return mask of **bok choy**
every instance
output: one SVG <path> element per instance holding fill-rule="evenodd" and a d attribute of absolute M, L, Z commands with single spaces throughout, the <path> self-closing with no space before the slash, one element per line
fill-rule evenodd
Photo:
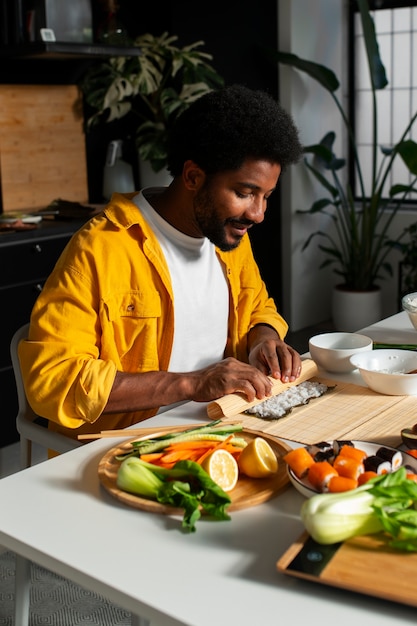
<path fill-rule="evenodd" d="M 354 490 L 332 494 L 319 494 L 304 502 L 301 509 L 301 517 L 307 531 L 315 541 L 321 544 L 330 544 L 340 542 L 355 536 L 383 531 L 390 537 L 389 545 L 397 549 L 412 552 L 417 551 L 417 483 L 407 477 L 407 471 L 404 466 L 395 471 L 372 479 Z"/>
<path fill-rule="evenodd" d="M 212 517 L 219 520 L 229 520 L 230 518 L 226 511 L 231 502 L 230 496 L 219 487 L 202 468 L 199 464 L 192 461 L 180 461 L 171 469 L 163 468 L 146 462 L 135 456 L 129 456 L 123 460 L 118 470 L 117 479 L 117 486 L 124 491 L 157 501 L 161 503 L 184 509 L 182 524 L 183 529 L 192 532 L 196 530 L 195 523 L 201 516 L 201 509 Z"/>

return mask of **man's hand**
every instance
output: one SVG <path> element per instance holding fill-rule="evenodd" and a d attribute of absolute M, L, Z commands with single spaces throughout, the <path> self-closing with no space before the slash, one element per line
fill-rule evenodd
<path fill-rule="evenodd" d="M 301 374 L 301 357 L 296 351 L 281 340 L 274 329 L 265 325 L 256 325 L 250 332 L 248 338 L 249 363 L 245 363 L 234 358 L 230 357 L 195 372 L 182 373 L 159 371 L 139 373 L 127 373 L 117 372 L 114 384 L 104 413 L 133 411 L 168 405 L 181 401 L 209 402 L 228 394 L 239 392 L 245 395 L 248 402 L 264 399 L 271 395 L 272 389 L 271 377 L 286 382 L 294 381 Z"/>
<path fill-rule="evenodd" d="M 271 395 L 272 385 L 270 378 L 260 370 L 260 369 L 231 357 L 230 357 L 196 372 L 187 374 L 186 377 L 191 384 L 193 390 L 189 399 L 196 401 L 210 401 L 231 393 L 240 392 L 246 395 L 247 400 L 250 402 L 256 399 L 263 399 Z"/>
<path fill-rule="evenodd" d="M 273 328 L 266 325 L 258 325 L 252 328 L 248 336 L 249 363 L 267 375 L 280 380 L 285 383 L 295 381 L 299 376 L 301 372 L 301 358 L 298 352 L 293 348 L 280 339 L 277 333 Z"/>

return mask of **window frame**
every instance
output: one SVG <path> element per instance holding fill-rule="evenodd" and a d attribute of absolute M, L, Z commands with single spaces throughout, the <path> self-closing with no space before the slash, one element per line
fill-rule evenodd
<path fill-rule="evenodd" d="M 356 141 L 356 136 L 357 124 L 355 107 L 356 83 L 355 78 L 356 74 L 355 69 L 355 16 L 359 11 L 355 0 L 350 0 L 349 4 L 348 21 L 348 86 L 348 115 Z M 372 12 L 380 10 L 389 9 L 393 10 L 410 7 L 417 7 L 417 0 L 410 0 L 406 1 L 398 0 L 369 0 L 369 7 Z M 355 194 L 356 199 L 359 199 L 356 188 L 354 160 L 351 149 L 348 160 L 348 176 Z M 403 209 L 415 209 L 417 206 L 417 196 L 413 199 L 408 199 L 403 202 Z M 417 128 L 417 120 L 414 127 Z M 387 80 L 390 81 L 389 75 Z"/>

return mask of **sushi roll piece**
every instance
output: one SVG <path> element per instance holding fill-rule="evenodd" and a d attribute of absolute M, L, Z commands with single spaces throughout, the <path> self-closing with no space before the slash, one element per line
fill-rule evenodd
<path fill-rule="evenodd" d="M 354 445 L 352 441 L 348 440 L 335 440 L 333 443 L 334 452 L 336 457 L 340 452 L 341 450 L 344 446 L 349 446 L 353 448 L 354 448 Z"/>
<path fill-rule="evenodd" d="M 354 479 L 342 476 L 333 476 L 330 480 L 328 485 L 328 489 L 329 493 L 338 493 L 348 491 L 354 489 L 358 486 L 358 482 Z"/>
<path fill-rule="evenodd" d="M 388 448 L 384 447 L 380 447 L 376 452 L 376 456 L 377 456 L 391 463 L 392 469 L 393 471 L 399 468 L 403 463 L 403 459 L 402 454 L 399 450 L 395 450 Z"/>
<path fill-rule="evenodd" d="M 322 461 L 326 460 L 332 462 L 334 458 L 334 453 L 333 444 L 325 441 L 313 444 L 307 446 L 307 449 L 313 457 L 315 461 Z"/>
<path fill-rule="evenodd" d="M 314 458 L 317 453 L 324 453 L 330 450 L 333 454 L 333 444 L 325 441 L 321 441 L 321 442 L 316 443 L 306 446 L 307 450 Z"/>
<path fill-rule="evenodd" d="M 331 449 L 319 451 L 314 455 L 314 459 L 316 462 L 323 461 L 327 461 L 331 463 L 335 460 L 335 455 L 332 447 Z"/>
<path fill-rule="evenodd" d="M 357 481 L 359 477 L 365 470 L 362 460 L 357 461 L 359 460 L 340 454 L 335 458 L 333 465 L 339 475 L 353 480 Z"/>
<path fill-rule="evenodd" d="M 415 474 L 413 470 L 411 471 L 407 471 L 406 477 L 408 477 L 406 478 L 415 482 L 417 482 L 417 474 Z"/>
<path fill-rule="evenodd" d="M 367 482 L 371 479 L 377 477 L 378 475 L 375 471 L 369 470 L 368 471 L 364 471 L 364 473 L 359 476 L 358 481 L 358 486 L 359 486 Z"/>
<path fill-rule="evenodd" d="M 307 449 L 303 447 L 295 448 L 284 455 L 283 459 L 298 478 L 300 479 L 304 478 L 307 474 L 310 467 L 315 464 L 314 459 Z"/>
<path fill-rule="evenodd" d="M 338 476 L 337 470 L 327 461 L 323 461 L 321 462 L 316 462 L 309 468 L 308 473 L 308 480 L 313 487 L 319 492 L 327 492 L 330 479 L 334 476 Z"/>
<path fill-rule="evenodd" d="M 367 457 L 364 461 L 364 467 L 365 471 L 375 471 L 379 475 L 391 472 L 392 471 L 392 467 L 390 462 L 376 455 L 372 455 Z"/>
<path fill-rule="evenodd" d="M 362 463 L 364 459 L 368 456 L 365 451 L 355 447 L 348 445 L 343 445 L 339 453 L 340 456 L 345 456 L 354 459 L 359 462 Z"/>

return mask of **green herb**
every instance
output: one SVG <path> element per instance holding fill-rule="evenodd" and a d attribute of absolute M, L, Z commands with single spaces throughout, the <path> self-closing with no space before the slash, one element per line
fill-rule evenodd
<path fill-rule="evenodd" d="M 135 457 L 129 457 L 122 462 L 118 471 L 117 480 L 117 486 L 123 490 L 165 504 L 184 509 L 182 528 L 187 531 L 192 532 L 196 530 L 195 523 L 201 516 L 201 510 L 217 520 L 229 520 L 230 518 L 226 511 L 231 502 L 230 496 L 221 489 L 197 463 L 190 461 L 180 461 L 171 469 L 162 468 Z"/>
<path fill-rule="evenodd" d="M 385 343 L 373 342 L 373 349 L 396 349 L 411 350 L 416 351 L 417 349 L 417 345 L 415 344 L 403 344 Z"/>
<path fill-rule="evenodd" d="M 336 494 L 319 494 L 304 502 L 301 509 L 301 516 L 306 529 L 315 541 L 322 544 L 336 543 L 358 535 L 371 534 L 384 531 L 391 537 L 389 545 L 394 548 L 411 552 L 417 552 L 417 483 L 407 477 L 407 472 L 404 466 L 395 471 L 372 479 L 354 490 Z"/>

